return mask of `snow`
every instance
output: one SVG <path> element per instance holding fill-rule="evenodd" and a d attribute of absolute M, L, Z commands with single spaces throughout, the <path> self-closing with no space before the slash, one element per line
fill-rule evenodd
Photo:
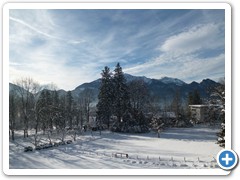
<path fill-rule="evenodd" d="M 140 169 L 138 168 L 151 169 L 159 168 L 164 169 L 186 169 L 199 168 L 201 169 L 218 168 L 215 159 L 216 155 L 222 148 L 217 145 L 216 142 L 218 129 L 205 127 L 196 127 L 192 128 L 173 128 L 166 130 L 160 134 L 160 138 L 157 138 L 157 134 L 153 132 L 140 134 L 113 133 L 109 131 L 102 131 L 102 135 L 100 137 L 99 132 L 93 132 L 93 137 L 90 132 L 78 136 L 76 141 L 71 144 L 54 147 L 42 150 L 35 150 L 32 152 L 23 152 L 24 146 L 33 146 L 30 141 L 31 137 L 27 139 L 22 138 L 21 132 L 16 132 L 16 139 L 14 142 L 10 141 L 9 154 L 10 169 L 92 169 Z M 128 154 L 129 158 L 119 156 L 115 157 L 115 153 L 121 153 Z M 69 135 L 66 139 L 72 139 Z"/>
<path fill-rule="evenodd" d="M 186 84 L 186 83 L 176 78 L 164 77 L 160 79 L 160 81 L 166 84 L 170 84 L 171 83 L 175 84 L 179 86 L 181 86 L 185 84 Z"/>
<path fill-rule="evenodd" d="M 144 76 L 133 76 L 129 74 L 125 73 L 124 74 L 125 79 L 126 77 L 127 82 L 130 82 L 136 80 L 141 80 L 145 82 L 147 84 L 151 84 L 152 81 L 153 80 Z"/>

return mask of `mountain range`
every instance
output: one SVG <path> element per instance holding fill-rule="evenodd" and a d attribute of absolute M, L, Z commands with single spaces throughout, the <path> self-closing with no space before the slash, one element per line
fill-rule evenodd
<path fill-rule="evenodd" d="M 149 92 L 153 97 L 160 98 L 160 100 L 164 101 L 171 102 L 176 93 L 176 91 L 178 91 L 180 96 L 183 103 L 186 102 L 189 93 L 195 91 L 193 90 L 197 90 L 202 98 L 206 98 L 210 97 L 208 92 L 209 88 L 214 87 L 219 85 L 220 84 L 210 79 L 204 79 L 199 83 L 194 81 L 190 83 L 187 83 L 179 79 L 175 78 L 168 77 L 164 77 L 160 79 L 154 79 L 148 78 L 144 76 L 135 76 L 128 74 L 124 74 L 127 82 L 128 83 L 134 80 L 140 80 L 144 82 Z M 97 80 L 87 83 L 82 84 L 75 88 L 72 92 L 73 96 L 78 97 L 81 92 L 85 89 L 91 89 L 94 93 L 94 98 L 97 99 L 97 96 L 99 92 L 99 88 L 101 83 L 101 79 L 97 79 Z"/>
<path fill-rule="evenodd" d="M 176 93 L 177 90 L 183 103 L 187 101 L 188 94 L 192 91 L 197 90 L 202 98 L 208 98 L 209 96 L 208 90 L 212 87 L 217 86 L 220 84 L 210 79 L 204 79 L 199 83 L 194 81 L 190 83 L 186 83 L 180 79 L 168 77 L 164 77 L 160 79 L 154 79 L 148 78 L 144 76 L 135 76 L 128 74 L 124 74 L 125 77 L 127 82 L 128 83 L 134 80 L 140 80 L 144 82 L 149 92 L 152 97 L 155 97 L 160 99 L 160 101 L 171 102 L 173 99 Z M 78 98 L 85 89 L 91 89 L 94 101 L 95 102 L 97 102 L 98 92 L 99 94 L 99 88 L 101 83 L 101 79 L 97 79 L 97 80 L 90 82 L 81 84 L 73 90 L 71 92 L 74 98 Z M 64 95 L 68 92 L 64 90 L 58 90 L 58 91 L 60 95 Z M 14 88 L 15 85 L 10 83 L 10 90 Z"/>

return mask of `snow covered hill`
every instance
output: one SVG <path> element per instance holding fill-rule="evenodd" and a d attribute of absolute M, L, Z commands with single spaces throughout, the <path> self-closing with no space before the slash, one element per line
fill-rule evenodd
<path fill-rule="evenodd" d="M 142 134 L 130 134 L 114 133 L 107 131 L 103 131 L 101 137 L 98 132 L 93 132 L 92 136 L 90 132 L 78 136 L 76 141 L 71 144 L 60 146 L 42 150 L 35 150 L 32 152 L 23 152 L 24 146 L 33 146 L 30 142 L 32 141 L 33 135 L 26 139 L 23 138 L 20 132 L 16 132 L 16 138 L 15 142 L 10 142 L 9 162 L 11 169 L 80 169 L 132 169 L 130 168 L 137 169 L 141 168 L 148 169 L 153 169 L 158 168 L 163 169 L 167 168 L 173 169 L 212 168 L 218 168 L 218 167 L 214 158 L 221 149 L 216 143 L 216 136 L 217 128 L 199 127 L 192 128 L 175 128 L 169 129 L 161 133 L 161 137 L 157 139 L 157 135 L 153 132 Z M 115 157 L 115 153 L 121 153 L 128 154 L 128 158 L 124 155 Z M 47 137 L 42 136 L 42 139 L 47 141 Z M 73 139 L 70 135 L 66 138 Z"/>

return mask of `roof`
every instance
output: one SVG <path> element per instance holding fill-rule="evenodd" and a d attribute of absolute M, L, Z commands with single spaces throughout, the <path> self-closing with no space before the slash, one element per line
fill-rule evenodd
<path fill-rule="evenodd" d="M 209 105 L 188 105 L 191 107 L 200 107 L 198 108 L 203 107 L 209 107 Z"/>
<path fill-rule="evenodd" d="M 176 116 L 175 112 L 159 112 L 161 113 L 157 113 L 157 114 L 153 116 L 156 118 L 161 118 L 165 116 L 169 118 L 176 118 Z"/>
<path fill-rule="evenodd" d="M 200 104 L 202 105 L 189 105 L 189 107 L 194 107 L 198 108 L 205 107 L 222 107 L 222 105 L 220 104 L 212 104 L 206 105 Z"/>

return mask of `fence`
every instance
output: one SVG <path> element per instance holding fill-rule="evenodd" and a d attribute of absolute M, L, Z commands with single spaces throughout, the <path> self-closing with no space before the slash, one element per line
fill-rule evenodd
<path fill-rule="evenodd" d="M 109 159 L 109 158 L 113 159 L 117 161 L 121 161 L 125 163 L 132 164 L 136 165 L 134 166 L 139 166 L 139 168 L 162 168 L 167 169 L 165 168 L 173 169 L 177 169 L 175 168 L 182 169 L 207 169 L 220 168 L 217 164 L 216 160 L 213 156 L 212 160 L 208 161 L 204 160 L 199 157 L 189 159 L 185 157 L 184 156 L 181 160 L 180 158 L 175 158 L 171 156 L 167 157 L 166 156 L 162 157 L 161 156 L 155 157 L 148 156 L 148 155 L 144 156 L 134 155 L 116 152 L 97 152 L 91 151 L 88 149 L 80 149 L 82 150 L 77 150 L 78 155 L 81 156 L 96 157 L 104 159 L 106 158 Z M 118 154 L 117 156 L 115 155 Z"/>

